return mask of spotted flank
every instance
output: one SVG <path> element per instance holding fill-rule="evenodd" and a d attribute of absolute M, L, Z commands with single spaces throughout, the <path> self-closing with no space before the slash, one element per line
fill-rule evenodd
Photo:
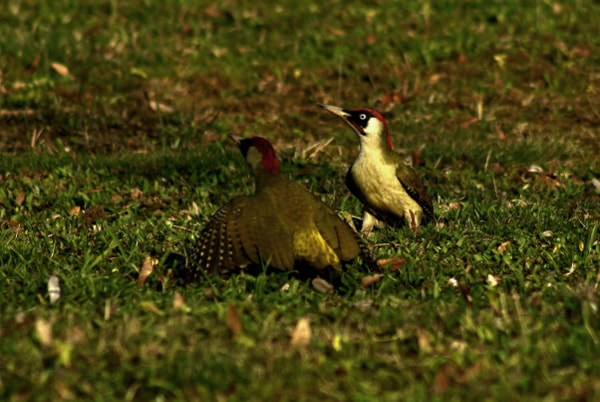
<path fill-rule="evenodd" d="M 233 249 L 232 240 L 228 233 L 227 225 L 228 223 L 228 217 L 231 211 L 231 205 L 227 204 L 218 210 L 211 218 L 208 224 L 202 231 L 196 244 L 191 253 L 190 258 L 193 266 L 191 272 L 192 276 L 190 279 L 194 281 L 198 280 L 201 274 L 200 269 L 208 273 L 220 273 L 229 271 L 235 268 L 233 261 Z"/>

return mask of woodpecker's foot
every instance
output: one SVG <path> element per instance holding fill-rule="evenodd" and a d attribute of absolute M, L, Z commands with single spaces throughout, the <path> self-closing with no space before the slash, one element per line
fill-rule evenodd
<path fill-rule="evenodd" d="M 374 216 L 368 212 L 364 212 L 363 220 L 361 228 L 361 232 L 365 237 L 369 237 L 372 233 L 374 227 L 380 228 L 385 227 L 385 223 L 379 220 Z"/>

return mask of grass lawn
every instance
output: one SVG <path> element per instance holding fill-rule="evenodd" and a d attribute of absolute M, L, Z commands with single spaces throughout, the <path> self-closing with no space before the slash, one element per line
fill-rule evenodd
<path fill-rule="evenodd" d="M 600 400 L 600 35 L 600 4 L 588 1 L 352 1 L 155 1 L 5 0 L 0 5 L 0 400 L 391 400 Z M 357 140 L 346 126 L 316 106 L 317 102 L 379 110 L 388 121 L 397 152 L 412 160 L 433 198 L 437 219 L 414 233 L 407 227 L 380 230 L 367 240 L 376 260 L 389 260 L 379 281 L 363 288 L 360 280 L 370 273 L 357 263 L 350 265 L 332 293 L 319 293 L 308 280 L 281 273 L 206 278 L 202 284 L 181 284 L 174 278 L 184 268 L 185 254 L 212 212 L 235 196 L 253 192 L 249 170 L 227 134 L 262 135 L 272 142 L 281 158 L 282 170 L 346 216 L 362 216 L 362 207 L 343 185 L 344 176 L 357 151 Z M 298 322 L 311 325 L 306 345 L 291 344 Z M 52 304 L 47 285 L 59 280 L 60 298 Z"/>

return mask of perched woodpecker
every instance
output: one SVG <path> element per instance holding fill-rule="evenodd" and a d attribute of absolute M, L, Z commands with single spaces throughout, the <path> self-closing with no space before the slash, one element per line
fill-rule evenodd
<path fill-rule="evenodd" d="M 366 235 L 370 234 L 374 226 L 379 228 L 403 218 L 415 231 L 424 218 L 433 218 L 433 207 L 431 199 L 425 187 L 414 170 L 403 161 L 401 156 L 394 152 L 391 139 L 386 121 L 378 112 L 362 108 L 350 110 L 330 105 L 318 104 L 324 109 L 341 118 L 356 134 L 360 141 L 360 148 L 357 157 L 347 173 L 345 182 L 350 191 L 364 204 L 365 208 L 361 232 Z"/>
<path fill-rule="evenodd" d="M 285 271 L 300 269 L 307 266 L 319 272 L 342 269 L 342 263 L 360 256 L 369 264 L 373 264 L 368 251 L 355 232 L 327 206 L 300 185 L 281 174 L 274 149 L 266 139 L 259 137 L 244 139 L 231 135 L 253 171 L 256 185 L 254 195 L 237 197 L 221 208 L 211 217 L 191 252 L 189 264 L 191 282 L 202 276 L 202 271 L 209 273 L 223 273 L 253 265 L 263 264 Z"/>

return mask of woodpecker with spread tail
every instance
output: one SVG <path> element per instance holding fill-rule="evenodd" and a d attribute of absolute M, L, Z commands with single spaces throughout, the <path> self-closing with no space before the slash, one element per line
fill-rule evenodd
<path fill-rule="evenodd" d="M 403 218 L 414 231 L 425 218 L 433 218 L 433 207 L 431 199 L 425 187 L 414 170 L 403 161 L 401 156 L 394 152 L 387 124 L 383 117 L 377 111 L 361 108 L 350 110 L 331 105 L 317 104 L 322 108 L 339 117 L 354 131 L 360 141 L 360 148 L 357 157 L 347 173 L 345 182 L 350 191 L 364 204 L 365 208 L 361 232 L 369 236 L 374 226 L 379 228 Z"/>
<path fill-rule="evenodd" d="M 230 134 L 254 172 L 256 186 L 254 195 L 236 197 L 216 212 L 202 231 L 189 259 L 189 281 L 195 281 L 201 277 L 203 271 L 209 273 L 225 273 L 250 266 L 263 264 L 284 271 L 309 267 L 320 273 L 331 269 L 341 271 L 343 262 L 347 262 L 361 256 L 367 264 L 374 266 L 366 246 L 350 228 L 335 212 L 300 185 L 281 174 L 274 149 L 266 139 L 258 137 L 244 139 Z"/>

